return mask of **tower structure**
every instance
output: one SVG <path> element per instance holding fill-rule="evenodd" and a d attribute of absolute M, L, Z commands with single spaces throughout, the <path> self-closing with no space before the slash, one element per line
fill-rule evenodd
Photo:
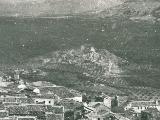
<path fill-rule="evenodd" d="M 14 71 L 14 81 L 18 83 L 19 83 L 20 79 L 20 74 L 19 76 L 20 72 L 18 69 Z"/>

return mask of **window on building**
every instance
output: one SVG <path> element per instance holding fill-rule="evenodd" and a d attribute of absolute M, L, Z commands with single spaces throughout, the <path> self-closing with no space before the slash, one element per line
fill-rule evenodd
<path fill-rule="evenodd" d="M 48 102 L 51 103 L 51 101 Z"/>
<path fill-rule="evenodd" d="M 100 118 L 97 119 L 100 120 Z"/>

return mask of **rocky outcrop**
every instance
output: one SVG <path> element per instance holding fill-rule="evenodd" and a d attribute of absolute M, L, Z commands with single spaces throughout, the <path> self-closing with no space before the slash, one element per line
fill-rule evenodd
<path fill-rule="evenodd" d="M 119 63 L 124 62 L 122 59 L 112 54 L 106 50 L 96 50 L 94 47 L 90 46 L 81 46 L 81 49 L 75 49 L 62 51 L 58 51 L 54 52 L 47 56 L 48 62 L 44 64 L 45 63 L 43 63 L 41 68 L 43 69 L 59 71 L 63 72 L 67 72 L 75 74 L 80 74 L 84 76 L 91 77 L 99 82 L 108 82 L 112 84 L 126 84 L 124 81 L 119 78 L 120 74 L 124 71 L 119 67 Z M 43 59 L 42 56 L 41 59 Z M 44 58 L 45 59 L 46 59 L 46 57 Z"/>

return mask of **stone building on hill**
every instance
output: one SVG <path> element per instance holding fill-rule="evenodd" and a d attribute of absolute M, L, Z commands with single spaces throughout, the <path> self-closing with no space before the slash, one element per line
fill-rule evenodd
<path fill-rule="evenodd" d="M 54 105 L 55 101 L 55 95 L 49 94 L 51 95 L 48 94 L 46 95 L 40 95 L 32 96 L 32 98 L 34 101 L 34 103 L 39 104 L 52 105 Z"/>

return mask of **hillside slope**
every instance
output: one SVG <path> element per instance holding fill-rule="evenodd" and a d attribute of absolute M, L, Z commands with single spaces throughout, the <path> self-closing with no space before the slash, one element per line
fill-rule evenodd
<path fill-rule="evenodd" d="M 64 8 L 66 9 L 67 13 L 75 13 L 71 10 L 77 9 L 76 13 L 77 12 L 82 12 L 81 14 L 71 15 L 72 17 L 67 18 L 63 17 L 61 19 L 49 17 L 43 18 L 43 12 L 47 14 L 49 6 L 47 5 L 54 4 L 54 2 L 43 0 L 38 1 L 38 4 L 36 0 L 25 0 L 25 2 L 11 2 L 11 0 L 7 0 L 4 2 L 1 0 L 0 2 L 3 7 L 0 7 L 1 15 L 12 16 L 18 16 L 25 13 L 29 16 L 31 15 L 29 10 L 32 10 L 35 16 L 40 15 L 41 17 L 36 17 L 32 18 L 28 17 L 24 18 L 20 17 L 0 17 L 0 56 L 1 70 L 3 65 L 8 68 L 13 65 L 17 65 L 25 63 L 29 60 L 37 57 L 38 56 L 43 56 L 48 53 L 58 51 L 77 48 L 84 44 L 92 44 L 95 48 L 100 49 L 104 49 L 127 61 L 129 65 L 119 67 L 125 71 L 123 79 L 129 83 L 136 86 L 141 85 L 147 86 L 158 87 L 159 89 L 160 83 L 159 79 L 160 65 L 159 61 L 160 57 L 160 42 L 159 40 L 160 36 L 160 32 L 159 25 L 160 27 L 159 16 L 159 0 L 148 1 L 150 0 L 137 0 L 133 1 L 131 0 L 125 1 L 121 4 L 114 4 L 111 8 L 99 3 L 103 3 L 105 2 L 101 1 L 97 4 L 95 0 L 96 5 L 90 3 L 93 1 L 88 1 L 88 3 L 84 3 L 86 6 L 79 8 L 79 1 L 75 1 L 75 3 L 72 1 L 57 1 L 57 13 L 64 13 L 64 9 L 58 9 L 63 7 L 63 3 L 67 2 L 70 6 L 71 3 L 75 4 L 75 8 L 71 9 L 65 4 Z M 43 2 L 46 2 L 47 7 L 44 7 L 44 9 L 39 10 L 41 7 L 36 10 L 36 5 L 40 5 L 41 6 Z M 21 10 L 21 5 L 27 6 L 24 10 L 30 7 L 32 8 L 25 11 Z M 88 8 L 88 4 L 94 5 Z M 17 9 L 13 9 L 13 5 L 17 7 Z M 38 12 L 42 10 L 42 14 Z M 106 2 L 112 2 L 111 0 Z M 48 13 L 47 16 L 51 16 Z M 98 9 L 99 8 L 103 8 L 105 9 Z M 17 12 L 22 11 L 19 13 Z"/>
<path fill-rule="evenodd" d="M 81 49 L 77 48 L 77 49 L 66 50 L 62 51 L 56 51 L 49 54 L 45 56 L 41 56 L 33 59 L 28 63 L 24 66 L 26 67 L 35 68 L 39 68 L 43 70 L 47 71 L 51 73 L 56 71 L 60 73 L 62 78 L 63 73 L 68 73 L 80 76 L 83 78 L 87 77 L 91 79 L 96 83 L 108 84 L 110 85 L 123 86 L 128 84 L 119 77 L 123 71 L 120 67 L 119 65 L 124 63 L 127 61 L 125 61 L 104 49 L 97 50 L 96 51 L 94 47 L 90 47 L 82 46 Z M 63 79 L 72 79 L 68 77 L 64 77 Z M 87 82 L 89 80 L 85 81 L 83 82 Z M 34 65 L 38 64 L 37 65 L 37 66 Z M 79 82 L 78 79 L 77 82 Z"/>

